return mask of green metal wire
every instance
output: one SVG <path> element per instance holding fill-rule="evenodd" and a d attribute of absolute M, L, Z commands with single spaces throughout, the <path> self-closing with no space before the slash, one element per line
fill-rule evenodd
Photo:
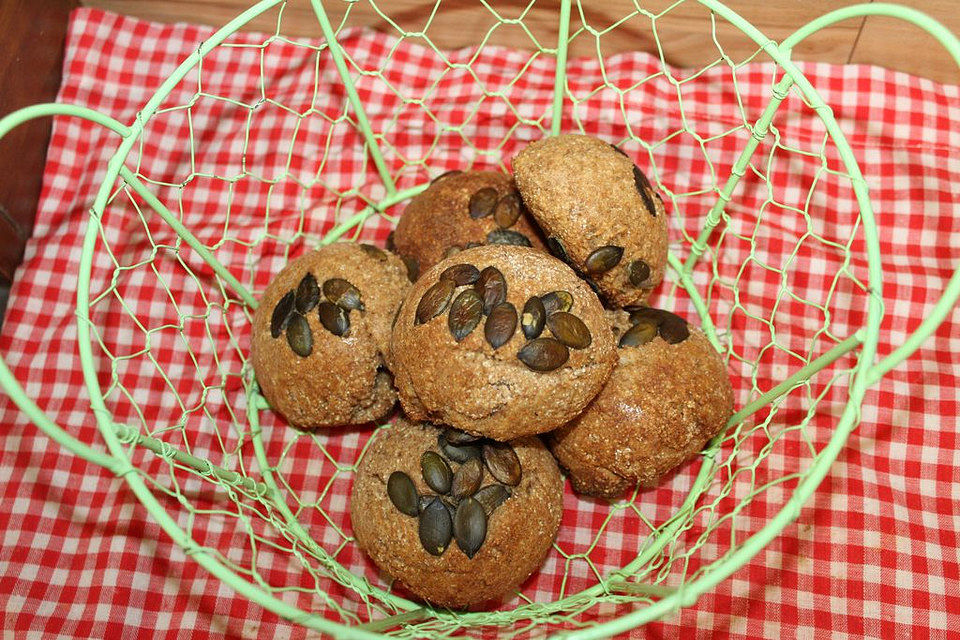
<path fill-rule="evenodd" d="M 361 77 L 389 85 L 383 68 L 365 68 L 340 42 L 356 3 L 346 3 L 343 20 L 334 26 L 322 1 L 310 0 L 325 41 L 319 47 L 282 36 L 283 0 L 264 0 L 247 9 L 204 42 L 166 80 L 129 126 L 89 109 L 68 105 L 36 105 L 0 119 L 0 137 L 28 119 L 57 115 L 87 118 L 120 136 L 94 202 L 83 242 L 77 286 L 78 348 L 83 375 L 106 452 L 78 440 L 42 412 L 0 359 L 0 384 L 37 427 L 73 453 L 120 476 L 171 538 L 210 572 L 239 593 L 290 621 L 342 638 L 447 637 L 468 630 L 496 628 L 502 637 L 514 637 L 544 623 L 565 638 L 605 638 L 689 605 L 752 558 L 793 519 L 827 472 L 860 417 L 859 408 L 867 388 L 917 350 L 960 299 L 960 271 L 955 272 L 937 303 L 917 330 L 885 359 L 875 363 L 883 313 L 881 255 L 867 188 L 851 149 L 830 110 L 790 58 L 793 48 L 812 34 L 839 21 L 873 14 L 900 18 L 931 34 L 960 65 L 960 43 L 945 27 L 916 10 L 883 3 L 849 6 L 813 20 L 778 45 L 717 0 L 680 0 L 656 15 L 641 6 L 601 29 L 591 24 L 584 0 L 559 2 L 556 47 L 546 48 L 526 22 L 532 1 L 515 18 L 481 0 L 492 24 L 479 45 L 483 49 L 500 28 L 521 28 L 537 49 L 533 55 L 554 57 L 554 95 L 549 109 L 541 116 L 524 116 L 509 94 L 519 76 L 499 90 L 483 89 L 483 98 L 501 100 L 518 123 L 551 135 L 583 127 L 582 111 L 593 97 L 612 91 L 625 106 L 628 93 L 656 80 L 668 83 L 677 93 L 677 116 L 705 154 L 712 187 L 689 193 L 665 193 L 681 215 L 687 198 L 710 194 L 714 199 L 699 229 L 683 230 L 685 255 L 670 253 L 673 293 L 683 289 L 713 346 L 751 374 L 752 396 L 706 449 L 686 497 L 669 518 L 657 523 L 634 497 L 615 503 L 586 551 L 554 547 L 565 568 L 560 596 L 552 602 L 533 602 L 521 593 L 518 607 L 499 611 L 454 612 L 421 606 L 350 572 L 337 556 L 352 541 L 319 506 L 337 478 L 355 471 L 357 462 L 339 462 L 317 434 L 288 434 L 281 455 L 272 457 L 259 419 L 268 408 L 248 370 L 225 370 L 220 355 L 235 352 L 245 362 L 247 349 L 228 331 L 227 344 L 216 340 L 210 326 L 231 312 L 248 322 L 256 306 L 255 288 L 238 274 L 253 269 L 221 260 L 229 219 L 221 241 L 207 242 L 186 227 L 176 209 L 153 190 L 183 187 L 144 176 L 134 155 L 152 119 L 189 107 L 160 107 L 193 70 L 201 71 L 195 98 L 219 99 L 252 114 L 256 106 L 209 92 L 202 81 L 203 60 L 213 51 L 239 47 L 226 39 L 254 18 L 276 9 L 277 27 L 260 49 L 278 41 L 331 57 L 350 109 L 327 122 L 354 127 L 381 181 L 385 196 L 371 199 L 356 188 L 328 188 L 321 173 L 305 181 L 288 177 L 300 187 L 324 186 L 336 196 L 337 224 L 320 237 L 309 237 L 300 229 L 290 237 L 266 233 L 260 242 L 276 242 L 288 256 L 294 243 L 321 244 L 358 237 L 366 222 L 377 215 L 392 221 L 391 208 L 427 188 L 426 180 L 400 189 L 406 170 L 425 171 L 436 142 L 422 158 L 404 158 L 390 139 L 399 114 L 379 132 L 370 122 L 356 85 Z M 759 119 L 750 123 L 738 95 L 740 125 L 703 136 L 692 126 L 682 99 L 684 87 L 714 65 L 740 68 L 722 48 L 717 23 L 726 22 L 757 44 L 757 54 L 772 58 L 781 74 Z M 751 172 L 766 180 L 777 150 L 821 160 L 810 193 L 802 203 L 767 202 L 790 209 L 808 226 L 782 264 L 764 263 L 750 234 L 736 230 L 738 190 Z M 705 8 L 718 60 L 688 78 L 670 76 L 657 22 L 684 3 Z M 606 75 L 601 42 L 605 35 L 634 20 L 650 24 L 663 71 L 623 89 Z M 177 383 L 150 353 L 150 345 L 167 331 L 178 334 L 199 377 L 205 368 L 183 331 L 189 320 L 205 323 L 210 357 L 220 380 L 202 382 L 200 400 L 190 407 L 177 391 Z M 175 247 L 150 239 L 150 256 L 127 266 L 113 255 L 102 222 L 126 201 L 144 225 L 154 212 L 178 237 Z M 821 180 L 842 179 L 856 195 L 859 211 L 848 238 L 826 238 L 811 229 L 810 199 Z M 805 300 L 790 289 L 787 270 L 808 239 L 845 256 L 824 300 Z M 180 420 L 151 425 L 122 381 L 124 366 L 150 364 L 180 407 Z M 124 299 L 120 284 L 128 274 L 148 267 L 170 297 L 179 319 L 155 327 Z M 213 271 L 214 284 L 204 295 L 205 311 L 191 315 L 184 312 L 153 261 L 169 253 L 189 281 L 205 286 L 180 252 L 192 252 Z M 609 524 L 629 514 L 649 529 L 631 562 L 605 575 L 591 557 Z M 798 95 L 824 124 L 824 138 L 819 150 L 796 149 L 784 143 L 774 123 L 792 95 Z M 337 469 L 316 500 L 306 501 L 288 479 L 283 465 L 302 440 Z M 825 317 L 802 354 L 777 343 L 776 308 L 790 299 L 814 308 Z M 113 300 L 145 337 L 146 347 L 129 355 L 111 352 L 92 312 Z M 834 335 L 829 306 L 841 279 L 862 292 L 868 309 L 865 324 L 848 335 Z M 229 549 L 203 547 L 192 533 L 199 518 L 234 520 L 254 560 L 236 560 Z M 604 84 L 585 91 L 572 89 L 567 73 L 568 48 L 577 38 L 593 40 Z M 737 284 L 754 267 L 777 274 L 782 284 L 774 308 L 761 311 L 739 297 Z M 775 447 L 792 437 L 810 454 L 797 470 L 758 484 L 755 475 Z M 285 554 L 313 581 L 314 587 L 270 584 L 256 568 L 259 553 Z M 408 33 L 377 0 L 365 0 L 400 39 L 417 39 L 453 69 L 473 73 L 470 64 L 454 63 L 429 38 L 430 25 L 443 10 L 439 1 L 422 29 Z M 437 89 L 438 78 L 417 100 L 398 95 L 404 105 L 416 105 L 446 133 L 458 135 L 473 157 L 504 166 L 499 150 L 474 146 L 464 124 L 443 124 L 424 99 Z M 757 529 L 738 534 L 738 516 L 756 496 L 779 487 L 789 494 L 778 512 Z M 748 135 L 728 177 L 718 175 L 706 149 L 716 137 Z M 817 409 L 829 396 L 844 406 L 829 441 L 818 450 L 809 431 Z M 770 342 L 752 355 L 729 330 L 733 313 L 741 313 L 770 332 Z M 198 411 L 211 423 L 218 461 L 194 453 L 187 420 Z M 757 380 L 767 351 L 789 355 L 797 365 L 777 384 L 765 389 Z M 752 264 L 741 264 L 733 281 L 720 272 L 718 258 L 727 242 L 750 243 Z M 332 551 L 318 542 L 301 519 L 312 513 L 322 516 L 341 542 Z M 195 480 L 215 486 L 223 503 L 206 509 L 190 501 L 187 485 Z M 862 284 L 850 268 L 850 248 L 856 233 L 862 234 L 868 262 L 868 281 Z M 94 291 L 91 267 L 99 250 L 115 264 L 111 282 Z M 252 176 L 209 176 L 191 164 L 192 175 L 234 183 L 245 178 L 269 184 L 263 227 L 270 221 L 269 195 L 281 180 Z M 567 579 L 574 565 L 584 565 L 597 582 L 570 594 Z M 802 398 L 809 409 L 801 419 L 784 422 L 778 415 L 790 398 Z M 673 138 L 648 142 L 631 133 L 627 140 L 647 154 L 656 177 L 655 151 Z M 720 505 L 734 494 L 738 474 L 749 474 L 749 492 L 731 509 Z M 722 555 L 705 554 L 705 543 L 729 527 L 730 541 Z M 356 601 L 339 601 L 322 587 L 329 580 L 350 590 Z M 110 407 L 119 400 L 134 404 L 134 421 L 119 420 Z M 229 430 L 216 425 L 214 397 L 222 398 L 230 417 Z M 830 169 L 823 158 L 828 144 L 837 152 L 844 170 Z M 725 326 L 714 308 L 725 291 L 731 296 Z M 611 618 L 591 614 L 602 605 L 629 609 Z M 262 94 L 262 101 L 291 112 L 299 124 L 305 116 Z M 311 595 L 320 610 L 285 597 L 291 594 Z M 225 399 L 230 379 L 239 381 L 239 398 Z M 339 214 L 349 201 L 366 202 L 356 213 Z M 106 383 L 97 367 L 102 358 L 110 364 Z M 699 537 L 686 540 L 695 522 L 705 529 Z M 245 442 L 254 449 L 252 462 L 241 455 Z M 749 447 L 755 437 L 767 443 L 757 451 Z M 392 156 L 403 169 L 392 175 Z"/>

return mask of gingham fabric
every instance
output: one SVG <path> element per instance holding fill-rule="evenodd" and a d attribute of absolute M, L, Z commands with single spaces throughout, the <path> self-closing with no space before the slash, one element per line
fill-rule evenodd
<path fill-rule="evenodd" d="M 960 637 L 960 442 L 957 435 L 960 330 L 955 313 L 916 354 L 867 394 L 859 427 L 798 519 L 757 556 L 693 605 L 632 633 L 638 637 L 676 637 L 681 631 L 735 637 Z M 6 397 L 0 399 L 0 599 L 5 637 L 162 637 L 297 638 L 309 634 L 237 595 L 194 563 L 150 518 L 124 482 L 49 442 Z M 362 198 L 336 200 L 331 194 L 356 189 L 371 200 L 383 196 L 373 169 L 350 127 L 301 127 L 281 109 L 255 111 L 201 98 L 195 111 L 173 109 L 152 119 L 128 161 L 208 246 L 229 236 L 216 253 L 259 291 L 288 257 L 282 246 L 251 257 L 242 244 L 293 233 L 320 234 L 361 207 Z M 874 67 L 804 64 L 803 71 L 833 109 L 871 188 L 885 263 L 883 294 L 887 311 L 879 351 L 888 354 L 925 316 L 960 258 L 960 90 Z M 386 157 L 402 188 L 472 160 L 475 166 L 498 166 L 525 142 L 543 134 L 528 123 L 547 111 L 553 89 L 551 60 L 487 46 L 472 66 L 476 77 L 452 74 L 433 88 L 428 104 L 443 122 L 461 124 L 481 154 L 468 150 L 458 135 L 435 127 L 419 108 L 399 107 L 399 95 L 417 95 L 444 66 L 435 51 L 396 43 L 391 35 L 352 30 L 341 35 L 357 65 L 386 71 L 358 85 L 375 130 L 390 132 Z M 36 226 L 15 281 L 0 339 L 0 352 L 31 396 L 60 426 L 101 448 L 77 356 L 76 280 L 86 219 L 116 137 L 93 124 L 59 117 L 54 123 Z M 129 124 L 163 81 L 213 31 L 202 27 L 157 25 L 86 8 L 72 14 L 59 101 L 91 107 Z M 175 88 L 163 108 L 186 104 L 200 91 L 250 105 L 272 97 L 298 112 L 311 105 L 336 117 L 345 102 L 328 59 L 276 40 L 263 57 L 258 48 L 220 48 L 204 62 L 202 90 L 193 75 Z M 643 533 L 627 511 L 608 521 L 606 504 L 576 498 L 568 489 L 558 545 L 572 554 L 584 552 L 602 526 L 607 528 L 587 562 L 566 564 L 555 552 L 523 588 L 526 597 L 545 602 L 596 583 L 592 571 L 610 572 L 632 558 Z M 604 92 L 588 95 L 602 75 L 622 85 L 659 70 L 659 60 L 642 53 L 611 57 L 602 70 L 595 61 L 571 60 L 568 85 L 582 100 L 567 112 L 590 133 L 618 142 L 625 138 L 622 109 L 642 139 L 664 139 L 679 116 L 667 110 L 678 89 L 662 85 L 624 104 Z M 719 67 L 703 74 L 704 83 L 683 86 L 686 119 L 706 122 L 699 138 L 681 134 L 644 157 L 637 146 L 624 145 L 645 169 L 655 160 L 658 184 L 673 194 L 694 193 L 711 169 L 698 151 L 711 146 L 735 100 L 729 76 Z M 160 331 L 152 347 L 170 382 L 135 357 L 102 376 L 133 392 L 148 421 L 165 419 L 179 398 L 196 400 L 196 366 Z M 762 208 L 767 222 L 749 248 L 759 260 L 782 253 L 801 216 L 775 203 L 799 201 L 795 177 L 811 167 L 801 153 L 796 164 L 766 167 L 770 195 L 748 188 L 728 209 L 734 218 Z M 93 269 L 93 294 L 107 290 L 114 260 L 129 265 L 175 238 L 159 220 L 136 217 L 122 192 L 103 224 L 113 256 L 98 250 Z M 138 316 L 161 326 L 172 312 L 164 291 L 145 268 L 116 286 Z M 117 311 L 93 307 L 92 318 L 104 347 L 116 355 L 136 353 L 144 340 Z M 769 96 L 772 66 L 755 63 L 738 69 L 737 87 L 747 118 L 755 121 Z M 799 252 L 805 265 L 791 286 L 807 300 L 821 300 L 838 255 Z M 821 219 L 807 222 L 825 236 L 857 210 L 850 189 L 832 187 L 818 194 Z M 810 113 L 775 123 L 782 149 L 818 149 L 824 130 Z M 330 480 L 322 504 L 334 523 L 348 530 L 348 480 L 320 467 L 313 490 Z M 185 315 L 206 303 L 162 250 L 156 264 Z M 198 542 L 223 549 L 238 542 L 230 522 L 200 513 L 191 525 Z M 647 500 L 652 521 L 669 517 L 693 471 L 683 470 Z M 746 274 L 726 273 L 757 301 L 772 297 L 781 275 L 754 266 Z M 759 496 L 742 515 L 746 531 L 754 531 L 781 506 L 791 485 Z M 353 429 L 328 437 L 328 451 L 351 463 L 371 430 Z M 827 441 L 843 397 L 835 394 L 821 404 L 809 438 L 819 447 Z M 712 198 L 684 198 L 684 221 L 672 221 L 675 242 L 696 230 Z M 864 319 L 852 296 L 830 301 L 838 337 Z M 257 171 L 265 178 L 314 176 L 321 168 L 322 182 L 307 189 L 285 179 L 272 188 L 262 182 L 209 179 Z M 717 139 L 713 168 L 727 172 L 747 134 Z M 270 584 L 311 586 L 291 563 L 270 565 Z M 348 545 L 337 560 L 374 581 L 378 574 L 360 552 Z M 479 99 L 478 85 L 508 93 L 524 121 L 513 129 L 505 101 Z M 268 416 L 264 431 L 270 454 L 282 452 L 285 432 Z M 229 464 L 215 444 L 198 435 L 189 445 L 219 464 Z M 375 219 L 359 235 L 381 244 L 390 227 L 387 219 Z M 795 326 L 810 319 L 809 308 L 784 300 L 783 314 Z M 748 344 L 760 329 L 743 317 L 726 327 Z M 116 396 L 108 399 L 118 422 L 135 423 L 136 413 Z M 803 455 L 799 447 L 771 455 L 782 472 Z M 747 235 L 730 235 L 729 264 L 739 265 L 747 248 L 732 246 Z M 731 290 L 715 283 L 711 308 L 721 309 Z M 182 327 L 185 341 L 205 339 L 203 324 Z M 862 241 L 853 243 L 851 273 L 863 269 Z M 264 37 L 241 33 L 230 43 L 260 45 Z M 340 542 L 329 530 L 315 536 L 325 547 Z M 226 369 L 238 351 L 226 345 L 221 354 Z M 214 327 L 243 327 L 242 314 Z M 250 133 L 243 150 L 235 144 L 244 127 Z M 309 485 L 310 469 L 289 474 Z M 451 60 L 468 60 L 471 52 L 450 52 Z M 202 271 L 199 259 L 184 255 L 193 270 Z M 403 160 L 427 160 L 399 171 Z M 221 393 L 243 391 L 229 381 Z M 737 379 L 741 401 L 749 385 Z"/>

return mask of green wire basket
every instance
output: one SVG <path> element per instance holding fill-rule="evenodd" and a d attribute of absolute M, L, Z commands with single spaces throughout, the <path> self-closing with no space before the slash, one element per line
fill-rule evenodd
<path fill-rule="evenodd" d="M 336 557 L 352 540 L 331 523 L 341 539 L 332 553 L 300 522 L 311 509 L 323 516 L 319 503 L 306 505 L 291 485 L 282 460 L 301 439 L 332 459 L 322 438 L 284 430 L 289 438 L 278 457 L 260 428 L 262 413 L 269 410 L 248 369 L 217 372 L 243 379 L 244 408 L 226 425 L 212 425 L 218 439 L 231 428 L 236 439 L 253 447 L 255 465 L 227 452 L 216 461 L 197 456 L 161 429 L 116 420 L 96 368 L 97 329 L 90 310 L 104 297 L 91 290 L 91 267 L 96 251 L 109 248 L 100 223 L 120 191 L 135 195 L 179 236 L 178 252 L 191 251 L 214 272 L 208 282 L 211 291 L 249 322 L 257 303 L 250 287 L 217 258 L 221 245 L 201 242 L 161 200 L 130 158 L 173 88 L 246 23 L 271 10 L 283 11 L 283 0 L 265 0 L 249 8 L 210 37 L 172 73 L 129 125 L 79 105 L 47 104 L 28 107 L 0 119 L 0 138 L 22 122 L 45 116 L 73 116 L 97 123 L 120 137 L 89 215 L 78 276 L 76 311 L 80 362 L 93 413 L 107 450 L 91 448 L 51 420 L 26 393 L 0 359 L 0 385 L 39 428 L 63 447 L 121 477 L 169 536 L 208 571 L 242 595 L 290 621 L 340 638 L 445 637 L 466 632 L 512 637 L 536 629 L 572 638 L 603 638 L 628 630 L 688 606 L 747 562 L 791 522 L 826 474 L 859 419 L 863 395 L 887 372 L 914 352 L 945 318 L 960 297 L 960 272 L 954 273 L 939 302 L 911 336 L 882 361 L 876 357 L 882 317 L 882 263 L 871 201 L 854 155 L 828 106 L 791 59 L 791 51 L 813 34 L 840 21 L 872 15 L 900 18 L 931 34 L 960 65 L 960 43 L 945 27 L 916 10 L 884 3 L 847 6 L 812 21 L 778 44 L 717 0 L 680 0 L 653 14 L 640 1 L 631 15 L 601 30 L 588 26 L 586 0 L 558 2 L 556 47 L 544 46 L 531 34 L 538 55 L 555 59 L 552 114 L 583 101 L 571 91 L 566 73 L 569 44 L 577 38 L 597 39 L 596 56 L 602 60 L 600 38 L 632 17 L 647 21 L 666 68 L 656 22 L 682 5 L 700 7 L 714 44 L 720 23 L 755 42 L 756 54 L 770 58 L 777 68 L 768 103 L 759 118 L 739 128 L 749 133 L 728 176 L 713 174 L 708 194 L 713 202 L 701 226 L 670 251 L 672 298 L 682 291 L 714 345 L 730 360 L 738 359 L 737 336 L 716 325 L 702 272 L 715 283 L 718 248 L 711 238 L 731 220 L 727 210 L 755 153 L 776 127 L 771 124 L 788 95 L 799 96 L 824 125 L 824 145 L 832 145 L 842 164 L 840 169 L 860 208 L 852 232 L 863 238 L 869 275 L 859 288 L 865 308 L 863 325 L 844 336 L 833 336 L 826 324 L 814 334 L 829 337 L 829 348 L 793 355 L 796 365 L 779 373 L 779 383 L 762 388 L 756 381 L 766 348 L 783 349 L 772 340 L 751 360 L 738 363 L 754 371 L 750 396 L 729 422 L 729 428 L 706 447 L 684 496 L 664 519 L 649 522 L 634 557 L 617 570 L 599 575 L 595 585 L 544 603 L 521 596 L 518 605 L 493 611 L 460 612 L 431 608 L 351 573 Z M 400 190 L 383 151 L 390 133 L 373 131 L 356 86 L 356 64 L 338 40 L 348 19 L 334 26 L 321 0 L 311 1 L 326 44 L 313 50 L 331 56 L 353 115 L 344 121 L 362 137 L 366 154 L 382 181 L 383 196 L 316 239 L 297 233 L 284 239 L 266 236 L 261 242 L 325 243 L 346 237 L 355 239 L 369 217 L 384 216 L 427 187 L 427 180 Z M 192 535 L 193 518 L 226 518 L 249 537 L 250 553 L 283 553 L 305 573 L 307 585 L 274 585 L 254 569 L 231 561 L 227 552 L 204 545 Z M 796 472 L 753 480 L 749 494 L 727 496 L 733 476 L 743 469 L 754 474 L 776 440 L 791 438 L 808 450 Z M 784 492 L 779 511 L 752 530 L 737 531 L 737 517 L 756 495 L 779 485 Z M 828 438 L 818 449 L 804 431 L 828 392 L 842 395 Z M 186 474 L 228 505 L 201 508 L 172 476 Z M 791 394 L 803 394 L 807 414 L 776 418 L 780 403 Z M 432 46 L 426 33 L 406 34 L 374 0 L 365 2 L 403 37 L 413 36 Z M 506 18 L 482 1 L 495 23 L 524 29 L 528 5 L 518 18 Z M 561 132 L 560 117 L 535 122 L 544 136 Z M 610 506 L 611 514 L 629 509 L 640 513 L 636 494 Z M 684 219 L 684 195 L 668 194 L 679 221 Z M 754 450 L 740 445 L 761 433 L 769 446 Z M 706 521 L 689 547 L 678 543 L 697 523 Z M 334 462 L 342 479 L 355 469 L 355 462 Z M 466 141 L 475 155 L 495 155 Z M 149 317 L 125 310 L 134 319 L 149 325 Z M 632 135 L 632 141 L 649 152 L 650 145 Z M 720 64 L 736 66 L 721 50 Z M 827 383 L 814 387 L 815 376 L 826 376 Z M 850 242 L 835 245 L 849 256 Z M 438 1 L 432 16 L 446 10 Z M 573 16 L 584 25 L 572 30 Z"/>

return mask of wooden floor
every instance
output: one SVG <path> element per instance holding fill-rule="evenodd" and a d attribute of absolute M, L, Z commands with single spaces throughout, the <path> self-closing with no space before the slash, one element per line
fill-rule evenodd
<path fill-rule="evenodd" d="M 958 67 L 934 40 L 913 27 L 888 18 L 874 16 L 836 24 L 796 47 L 795 59 L 876 64 L 945 82 L 960 83 Z M 349 8 L 348 25 L 369 25 L 392 31 L 391 22 L 408 31 L 424 29 L 435 44 L 443 49 L 479 43 L 496 19 L 480 3 L 467 0 L 444 0 L 433 18 L 434 0 L 324 0 L 332 22 L 337 25 Z M 709 38 L 713 32 L 725 53 L 738 62 L 757 49 L 755 44 L 719 17 L 712 27 L 710 13 L 692 0 L 656 19 L 656 31 L 665 58 L 672 64 L 696 66 L 715 60 L 718 49 Z M 99 7 L 153 20 L 171 22 L 179 20 L 220 26 L 251 5 L 253 0 L 82 0 L 83 5 Z M 730 0 L 726 3 L 771 39 L 780 40 L 811 19 L 851 2 L 832 0 Z M 546 44 L 556 41 L 556 2 L 541 0 L 526 12 L 528 0 L 500 0 L 488 3 L 508 19 L 522 16 L 529 33 L 515 24 L 495 30 L 491 42 L 531 49 L 531 35 Z M 571 33 L 586 25 L 600 32 L 634 11 L 632 0 L 583 0 L 573 8 Z M 627 50 L 657 50 L 649 19 L 634 17 L 598 39 L 604 56 Z M 316 36 L 320 33 L 308 0 L 290 0 L 284 9 L 279 29 L 289 36 Z M 899 0 L 933 16 L 960 35 L 960 0 Z M 572 41 L 570 55 L 596 55 L 598 40 L 584 30 Z M 253 30 L 274 32 L 279 24 L 276 10 L 249 23 Z M 639 5 L 654 14 L 674 4 L 674 0 L 640 0 Z"/>

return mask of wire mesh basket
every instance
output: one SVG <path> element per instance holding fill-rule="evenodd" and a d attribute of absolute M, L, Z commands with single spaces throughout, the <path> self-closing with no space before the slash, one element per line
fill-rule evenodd
<path fill-rule="evenodd" d="M 338 637 L 443 637 L 464 632 L 513 637 L 534 630 L 582 638 L 609 637 L 689 605 L 749 560 L 795 518 L 857 425 L 863 394 L 937 328 L 960 296 L 960 276 L 955 273 L 938 304 L 912 336 L 882 361 L 876 355 L 883 309 L 881 257 L 869 194 L 854 155 L 829 108 L 790 57 L 792 49 L 820 30 L 848 18 L 875 15 L 900 17 L 933 35 L 960 64 L 960 42 L 941 25 L 912 9 L 883 4 L 856 5 L 828 13 L 777 44 L 717 0 L 640 3 L 621 17 L 599 21 L 585 1 L 551 3 L 549 24 L 534 2 L 503 9 L 483 3 L 482 41 L 468 50 L 445 51 L 433 42 L 434 22 L 456 23 L 458 4 L 437 2 L 426 23 L 415 28 L 377 1 L 311 4 L 322 41 L 284 36 L 284 1 L 266 0 L 251 7 L 197 46 L 128 125 L 84 107 L 55 104 L 29 107 L 0 120 L 0 137 L 22 122 L 46 115 L 74 116 L 95 122 L 120 137 L 90 212 L 81 258 L 76 308 L 81 368 L 104 447 L 91 447 L 47 418 L 0 361 L 0 383 L 33 422 L 66 449 L 121 476 L 162 528 L 200 564 L 235 590 L 286 619 Z M 604 505 L 567 494 L 566 512 L 592 514 L 587 541 L 559 537 L 543 571 L 553 577 L 549 585 L 529 582 L 491 610 L 453 611 L 424 606 L 374 570 L 353 543 L 344 501 L 357 462 L 380 427 L 303 433 L 282 426 L 259 393 L 247 362 L 249 326 L 259 293 L 282 264 L 307 248 L 339 240 L 383 241 L 405 202 L 447 169 L 500 168 L 528 141 L 563 131 L 591 132 L 621 146 L 644 168 L 666 200 L 673 224 L 668 283 L 653 301 L 696 318 L 738 379 L 738 411 L 697 460 L 656 489 Z M 716 48 L 716 61 L 695 71 L 671 68 L 665 18 L 678 15 L 699 16 L 704 46 Z M 619 30 L 648 39 L 657 53 L 643 65 L 608 65 L 603 43 Z M 158 129 L 182 131 L 183 147 L 169 151 L 186 176 L 142 161 Z M 387 31 L 381 56 L 369 56 L 351 15 L 363 11 L 379 16 Z M 769 81 L 763 102 L 742 99 L 737 74 L 766 60 Z M 242 123 L 229 140 L 194 139 L 194 122 L 228 116 Z M 242 58 L 261 66 L 260 87 L 231 87 L 229 66 Z M 792 140 L 786 121 L 800 114 L 819 123 L 817 139 Z M 530 37 L 530 54 L 496 48 L 498 33 L 513 29 Z M 301 75 L 273 77 L 272 54 L 303 57 Z M 265 37 L 236 37 L 241 26 L 272 15 L 277 29 Z M 752 54 L 736 60 L 723 49 L 731 34 L 755 43 Z M 401 63 L 411 58 L 431 59 L 436 73 L 410 79 Z M 709 110 L 694 113 L 685 106 L 704 91 L 717 92 Z M 280 149 L 262 145 L 261 128 L 288 136 Z M 410 127 L 430 127 L 427 144 L 410 144 Z M 838 192 L 850 194 L 854 209 L 831 208 Z M 548 86 L 550 100 L 527 100 L 536 86 Z M 432 102 L 441 85 L 456 101 Z M 118 253 L 118 236 L 138 238 Z M 695 154 L 670 154 L 680 144 Z M 614 109 L 617 120 L 596 118 Z M 414 96 L 396 89 L 417 86 Z"/>

